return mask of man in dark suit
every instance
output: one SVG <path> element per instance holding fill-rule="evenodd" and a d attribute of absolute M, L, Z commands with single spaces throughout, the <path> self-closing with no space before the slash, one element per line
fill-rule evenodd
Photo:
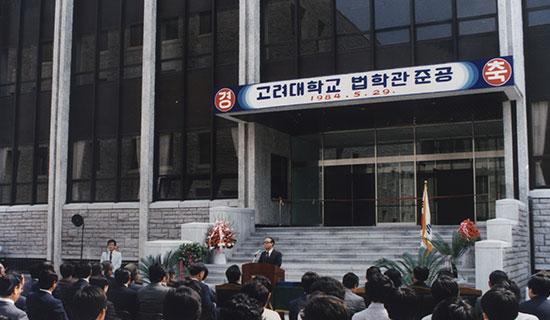
<path fill-rule="evenodd" d="M 27 300 L 27 313 L 30 320 L 68 320 L 61 300 L 53 297 L 52 293 L 56 286 L 59 277 L 53 272 L 45 269 L 39 276 L 38 286 L 39 284 L 39 290 L 31 293 Z"/>
<path fill-rule="evenodd" d="M 301 285 L 304 290 L 304 294 L 301 296 L 289 302 L 289 316 L 290 320 L 297 320 L 298 315 L 303 308 L 306 304 L 307 300 L 307 295 L 311 294 L 311 287 L 313 283 L 319 279 L 319 275 L 314 272 L 306 272 L 301 279 Z"/>
<path fill-rule="evenodd" d="M 75 270 L 75 265 L 69 262 L 64 262 L 60 267 L 60 271 L 62 278 L 58 281 L 54 290 L 52 293 L 54 297 L 61 300 L 64 295 L 67 291 L 72 286 L 75 281 L 73 277 Z"/>
<path fill-rule="evenodd" d="M 258 262 L 261 263 L 265 263 L 275 265 L 279 267 L 281 266 L 282 262 L 282 253 L 281 253 L 273 248 L 275 244 L 275 243 L 274 239 L 270 237 L 266 237 L 264 240 L 264 247 L 265 251 L 261 253 L 261 255 Z"/>
<path fill-rule="evenodd" d="M 131 281 L 129 286 L 128 287 L 136 292 L 143 288 L 143 284 L 141 282 L 139 275 L 138 269 L 136 264 L 132 263 L 129 263 L 124 266 L 124 269 L 128 270 L 130 273 L 131 277 Z"/>
<path fill-rule="evenodd" d="M 534 275 L 528 282 L 528 292 L 530 300 L 521 303 L 519 311 L 525 313 L 537 316 L 540 320 L 550 320 L 550 301 L 547 299 L 550 295 L 550 275 L 542 272 Z"/>
<path fill-rule="evenodd" d="M 110 287 L 107 293 L 108 300 L 109 300 L 114 304 L 116 312 L 120 315 L 124 314 L 130 318 L 135 319 L 137 316 L 138 309 L 137 292 L 129 288 L 129 285 L 131 281 L 130 271 L 122 268 L 117 270 L 116 270 L 114 275 L 115 283 L 112 287 Z"/>
<path fill-rule="evenodd" d="M 70 319 L 74 319 L 74 314 L 73 309 L 78 306 L 73 306 L 73 298 L 78 290 L 84 287 L 89 286 L 89 279 L 91 274 L 92 268 L 90 263 L 82 262 L 76 266 L 75 271 L 75 276 L 77 279 L 68 289 L 61 298 L 66 312 L 69 318 Z"/>
<path fill-rule="evenodd" d="M 226 276 L 228 283 L 222 285 L 218 285 L 215 287 L 216 295 L 216 300 L 218 305 L 221 306 L 225 303 L 224 302 L 229 300 L 236 294 L 240 292 L 241 288 L 240 280 L 242 275 L 240 270 L 237 265 L 231 265 L 226 271 Z"/>
<path fill-rule="evenodd" d="M 150 284 L 144 287 L 137 292 L 138 306 L 138 320 L 149 320 L 158 319 L 163 312 L 163 302 L 167 292 L 171 289 L 166 286 L 167 278 L 167 273 L 163 267 L 159 264 L 155 264 L 148 268 Z"/>
<path fill-rule="evenodd" d="M 211 288 L 203 282 L 203 281 L 208 273 L 206 266 L 202 263 L 195 263 L 189 267 L 189 271 L 192 280 L 197 282 L 201 288 L 201 308 L 202 306 L 201 320 L 212 320 L 216 319 L 215 301 L 215 296 Z"/>
<path fill-rule="evenodd" d="M 11 320 L 28 320 L 26 313 L 15 306 L 15 302 L 19 299 L 23 289 L 23 285 L 20 280 L 18 276 L 13 274 L 9 274 L 4 276 L 0 277 L 0 316 L 3 316 Z"/>

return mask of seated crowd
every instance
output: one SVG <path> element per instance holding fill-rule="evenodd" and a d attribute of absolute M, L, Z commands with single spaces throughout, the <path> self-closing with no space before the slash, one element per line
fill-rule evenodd
<path fill-rule="evenodd" d="M 226 273 L 228 283 L 212 288 L 204 282 L 208 275 L 208 270 L 202 262 L 189 266 L 189 277 L 179 281 L 159 264 L 151 265 L 147 271 L 148 284 L 141 284 L 136 264 L 129 264 L 114 271 L 111 264 L 105 262 L 100 265 L 63 263 L 60 267 L 61 278 L 55 273 L 52 263 L 42 263 L 31 271 L 31 281 L 26 281 L 20 274 L 13 272 L 6 273 L 0 264 L 0 320 L 67 320 L 181 320 L 282 320 L 281 315 L 272 309 L 271 304 L 274 287 L 266 277 L 256 276 L 249 282 L 240 284 L 241 272 L 237 265 L 229 267 Z M 369 267 L 366 272 L 364 288 L 359 288 L 359 277 L 352 273 L 345 274 L 341 282 L 333 278 L 320 276 L 313 272 L 304 273 L 301 281 L 302 295 L 286 303 L 290 320 L 427 320 L 509 320 L 550 319 L 550 274 L 540 271 L 528 280 L 528 299 L 523 299 L 517 285 L 502 271 L 493 271 L 488 280 L 490 288 L 482 297 L 461 296 L 461 290 L 452 272 L 444 270 L 438 273 L 433 283 L 428 283 L 429 271 L 426 267 L 415 267 L 411 286 L 405 285 L 401 274 L 395 268 L 382 272 L 378 267 Z"/>

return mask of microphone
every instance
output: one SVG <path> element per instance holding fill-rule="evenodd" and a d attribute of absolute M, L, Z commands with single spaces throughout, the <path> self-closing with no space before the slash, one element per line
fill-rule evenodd
<path fill-rule="evenodd" d="M 264 251 L 260 249 L 256 251 L 254 255 L 254 257 L 252 261 L 253 263 L 257 263 L 259 261 L 259 257 L 261 254 L 262 251 Z"/>

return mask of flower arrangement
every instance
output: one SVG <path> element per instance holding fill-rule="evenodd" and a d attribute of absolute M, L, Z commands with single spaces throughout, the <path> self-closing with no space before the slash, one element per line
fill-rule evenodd
<path fill-rule="evenodd" d="M 466 246 L 470 246 L 475 244 L 476 241 L 480 240 L 480 232 L 478 228 L 476 226 L 474 222 L 469 219 L 466 219 L 460 223 L 459 227 L 457 231 L 460 236 L 465 243 Z"/>
<path fill-rule="evenodd" d="M 181 280 L 188 275 L 188 269 L 191 264 L 195 263 L 204 262 L 206 258 L 208 253 L 208 249 L 203 245 L 199 243 L 193 242 L 195 243 L 184 243 L 175 251 L 174 256 L 175 261 L 174 264 L 177 265 L 178 277 Z"/>
<path fill-rule="evenodd" d="M 207 246 L 209 249 L 226 248 L 233 248 L 237 241 L 236 239 L 236 235 L 233 231 L 230 224 L 224 220 L 217 220 L 211 228 L 209 229 L 206 241 Z"/>
<path fill-rule="evenodd" d="M 468 252 L 471 252 L 470 248 L 474 246 L 476 241 L 481 239 L 479 230 L 473 221 L 466 219 L 460 223 L 457 229 L 453 233 L 451 242 L 449 244 L 445 239 L 435 232 L 432 242 L 433 247 L 442 255 L 447 257 L 451 268 L 454 270 L 458 271 L 457 266 L 461 261 L 464 262 L 463 256 Z"/>

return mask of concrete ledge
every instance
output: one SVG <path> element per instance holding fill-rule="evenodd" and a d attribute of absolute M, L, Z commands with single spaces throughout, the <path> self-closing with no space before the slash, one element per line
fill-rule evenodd
<path fill-rule="evenodd" d="M 532 198 L 550 198 L 550 189 L 536 189 L 530 191 L 529 196 Z"/>
<path fill-rule="evenodd" d="M 519 221 L 520 216 L 519 214 L 520 210 L 527 210 L 527 206 L 519 200 L 513 199 L 502 199 L 496 201 L 496 217 L 499 218 L 508 219 L 516 222 Z"/>
<path fill-rule="evenodd" d="M 239 204 L 238 199 L 221 199 L 217 200 L 196 200 L 174 201 L 158 201 L 151 203 L 149 207 L 152 209 L 171 208 L 208 208 L 221 206 L 234 207 L 238 207 Z"/>
<path fill-rule="evenodd" d="M 48 205 L 46 204 L 41 204 L 37 205 L 22 205 L 4 206 L 0 206 L 0 213 L 5 212 L 18 212 L 39 211 L 47 211 L 48 209 Z"/>
<path fill-rule="evenodd" d="M 237 238 L 239 242 L 245 241 L 249 237 L 251 233 L 255 232 L 255 209 L 242 208 L 220 207 L 215 207 L 210 209 L 209 218 L 210 223 L 213 223 L 217 220 L 222 219 L 226 220 L 232 224 L 232 228 L 237 234 Z"/>
<path fill-rule="evenodd" d="M 191 243 L 191 241 L 175 240 L 158 240 L 154 241 L 147 241 L 145 244 L 143 252 L 144 252 L 144 257 L 150 256 L 155 256 L 159 255 L 164 256 L 165 253 L 169 251 L 178 249 L 181 244 L 187 243 Z"/>
<path fill-rule="evenodd" d="M 117 209 L 139 209 L 139 202 L 97 202 L 95 203 L 75 203 L 65 204 L 63 207 L 64 210 L 94 210 Z"/>
<path fill-rule="evenodd" d="M 47 259 L 46 254 L 41 255 L 33 254 L 29 254 L 13 253 L 15 254 L 4 253 L 3 255 L 2 253 L 2 258 L 21 259 Z"/>
<path fill-rule="evenodd" d="M 181 240 L 186 241 L 197 242 L 201 244 L 205 244 L 206 236 L 207 238 L 207 233 L 209 229 L 212 225 L 211 223 L 206 223 L 194 222 L 192 223 L 186 223 L 181 225 Z"/>
<path fill-rule="evenodd" d="M 487 221 L 487 240 L 499 240 L 511 244 L 513 243 L 513 236 L 512 231 L 513 227 L 519 223 L 516 221 L 514 221 L 507 219 L 498 218 Z"/>
<path fill-rule="evenodd" d="M 509 248 L 511 247 L 510 243 L 498 240 L 482 240 L 484 241 L 480 241 L 476 242 L 475 246 L 476 252 L 478 248 L 482 250 L 487 249 L 504 249 Z"/>

